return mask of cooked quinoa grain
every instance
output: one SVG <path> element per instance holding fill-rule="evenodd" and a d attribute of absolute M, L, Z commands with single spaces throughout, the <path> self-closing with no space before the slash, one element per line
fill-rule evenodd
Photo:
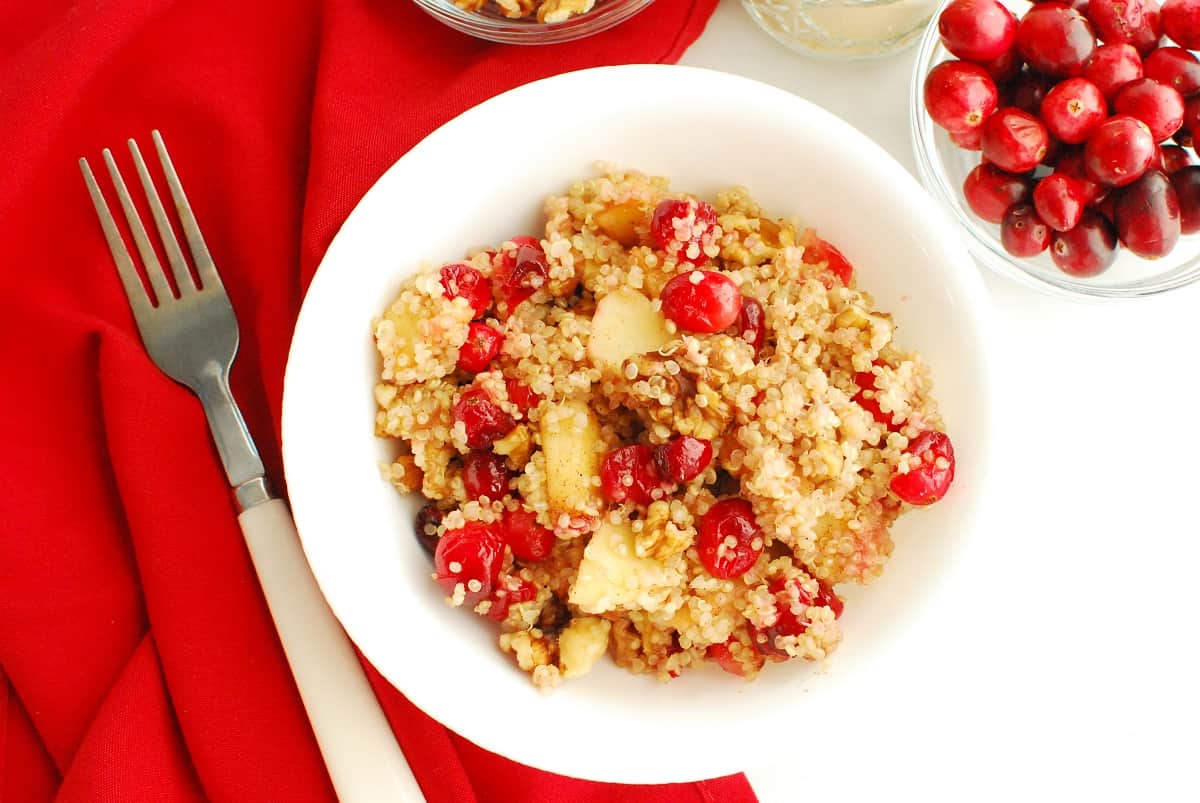
<path fill-rule="evenodd" d="M 897 345 L 893 320 L 855 285 L 849 261 L 813 231 L 765 214 L 742 187 L 719 193 L 714 203 L 671 191 L 664 179 L 609 168 L 546 200 L 543 237 L 518 237 L 447 267 L 422 269 L 373 324 L 381 362 L 375 432 L 400 444 L 383 474 L 401 492 L 420 491 L 437 509 L 423 512 L 421 538 L 436 537 L 434 576 L 449 601 L 500 623 L 499 645 L 544 690 L 585 674 L 606 651 L 619 666 L 666 680 L 705 662 L 751 680 L 768 661 L 824 660 L 840 643 L 838 584 L 870 582 L 893 550 L 890 527 L 909 506 L 940 500 L 954 477 L 954 454 L 934 402 L 928 370 L 920 356 Z M 459 353 L 480 323 L 503 336 L 495 357 L 477 374 L 462 369 Z M 464 455 L 479 449 L 495 452 L 490 486 L 508 481 L 503 498 L 472 497 L 479 483 L 464 474 Z"/>

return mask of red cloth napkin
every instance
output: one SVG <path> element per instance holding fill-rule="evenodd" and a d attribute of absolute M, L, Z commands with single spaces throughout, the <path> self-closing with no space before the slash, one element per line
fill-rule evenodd
<path fill-rule="evenodd" d="M 331 789 L 254 576 L 199 406 L 189 393 L 162 377 L 143 351 L 74 161 L 160 127 L 171 147 L 241 321 L 242 347 L 232 381 L 272 476 L 281 478 L 278 427 L 286 353 L 303 292 L 329 241 L 358 198 L 388 165 L 441 122 L 493 94 L 546 75 L 598 64 L 673 61 L 700 32 L 716 0 L 660 0 L 635 19 L 605 34 L 562 47 L 524 48 L 477 42 L 428 18 L 407 0 L 191 0 L 44 0 L 0 9 L 0 379 L 0 797 L 15 803 L 43 801 L 329 801 Z M 753 801 L 744 777 L 662 787 L 624 787 L 587 783 L 535 771 L 487 753 L 434 723 L 372 673 L 382 702 L 429 801 Z M 534 159 L 552 144 L 538 139 L 538 120 L 555 109 L 533 108 L 477 145 L 504 159 Z"/>

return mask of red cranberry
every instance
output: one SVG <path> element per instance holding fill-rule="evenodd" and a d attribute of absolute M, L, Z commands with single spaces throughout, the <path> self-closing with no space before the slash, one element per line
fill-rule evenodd
<path fill-rule="evenodd" d="M 877 397 L 876 376 L 874 372 L 868 371 L 864 372 L 857 372 L 853 379 L 860 390 L 853 396 L 853 400 L 861 407 L 872 415 L 875 420 L 886 427 L 891 428 L 892 424 L 892 416 L 883 412 L 880 407 Z"/>
<path fill-rule="evenodd" d="M 981 126 L 962 132 L 948 132 L 949 139 L 959 148 L 964 150 L 977 151 L 981 150 L 982 130 Z"/>
<path fill-rule="evenodd" d="M 1042 102 L 1044 98 L 1054 84 L 1051 78 L 1027 71 L 1023 71 L 1008 91 L 1005 105 L 1017 108 L 1035 116 L 1039 114 Z"/>
<path fill-rule="evenodd" d="M 958 58 L 975 62 L 986 62 L 999 58 L 1013 47 L 1016 33 L 1016 21 L 1012 13 L 996 0 L 953 0 L 939 16 L 938 29 L 943 45 Z"/>
<path fill-rule="evenodd" d="M 458 263 L 442 267 L 440 271 L 440 280 L 443 287 L 445 297 L 449 299 L 465 298 L 473 310 L 475 319 L 482 317 L 491 305 L 491 292 L 487 279 L 476 269 L 466 264 Z"/>
<path fill-rule="evenodd" d="M 528 299 L 536 290 L 545 285 L 548 278 L 548 262 L 539 241 L 535 238 L 523 235 L 512 237 L 513 247 L 503 251 L 500 256 L 500 263 L 495 272 L 496 296 L 504 305 L 506 313 L 511 314 L 519 304 Z"/>
<path fill-rule="evenodd" d="M 1114 98 L 1113 105 L 1116 113 L 1129 115 L 1143 121 L 1150 130 L 1156 142 L 1160 142 L 1178 131 L 1183 122 L 1184 112 L 1184 101 L 1181 95 L 1173 88 L 1149 78 L 1143 78 L 1132 82 L 1123 87 Z"/>
<path fill-rule="evenodd" d="M 489 597 L 494 587 L 503 561 L 504 543 L 491 526 L 478 522 L 468 522 L 461 528 L 446 531 L 438 540 L 435 556 L 436 579 L 447 595 L 455 596 L 456 588 L 461 583 L 465 595 L 463 600 L 464 604 L 472 606 Z"/>
<path fill-rule="evenodd" d="M 1164 47 L 1156 50 L 1146 58 L 1144 66 L 1145 76 L 1173 88 L 1185 98 L 1200 93 L 1200 61 L 1190 52 L 1178 47 Z"/>
<path fill-rule="evenodd" d="M 690 199 L 665 199 L 658 204 L 652 216 L 650 231 L 653 239 L 658 247 L 681 262 L 687 262 L 695 266 L 700 266 L 710 261 L 703 249 L 713 242 L 713 230 L 717 225 L 717 215 L 713 207 L 706 202 Z"/>
<path fill-rule="evenodd" d="M 1144 25 L 1134 32 L 1130 42 L 1144 58 L 1154 51 L 1158 46 L 1162 36 L 1161 17 L 1159 10 L 1154 3 L 1147 3 L 1144 14 Z"/>
<path fill-rule="evenodd" d="M 505 510 L 501 522 L 501 530 L 515 558 L 525 562 L 540 562 L 546 560 L 550 555 L 556 540 L 553 532 L 537 523 L 535 512 L 522 508 L 514 510 Z"/>
<path fill-rule="evenodd" d="M 700 561 L 714 578 L 729 579 L 742 575 L 754 565 L 764 548 L 763 534 L 757 523 L 750 503 L 740 498 L 726 498 L 715 503 L 701 519 L 698 529 L 697 545 Z"/>
<path fill-rule="evenodd" d="M 1180 130 L 1173 136 L 1176 142 L 1184 146 L 1193 146 L 1194 131 L 1200 129 L 1200 95 L 1185 100 L 1183 121 Z"/>
<path fill-rule="evenodd" d="M 1085 168 L 1082 150 L 1074 150 L 1062 156 L 1055 165 L 1055 172 L 1070 176 L 1078 181 L 1085 193 L 1085 204 L 1093 204 L 1102 198 L 1107 191 L 1104 186 L 1094 181 L 1089 177 Z"/>
<path fill-rule="evenodd" d="M 1016 108 L 1004 108 L 989 117 L 984 125 L 982 144 L 983 156 L 998 167 L 1012 173 L 1022 173 L 1034 169 L 1044 157 L 1049 145 L 1048 132 L 1037 118 Z"/>
<path fill-rule="evenodd" d="M 464 456 L 462 477 L 467 498 L 471 500 L 487 500 L 492 501 L 500 499 L 509 492 L 509 483 L 511 475 L 503 456 L 487 451 L 474 451 Z"/>
<path fill-rule="evenodd" d="M 1124 186 L 1138 179 L 1152 162 L 1156 152 L 1156 143 L 1150 130 L 1145 123 L 1131 116 L 1123 115 L 1111 118 L 1100 125 L 1088 140 L 1084 150 L 1084 167 L 1094 180 L 1113 186 Z"/>
<path fill-rule="evenodd" d="M 1190 50 L 1200 48 L 1200 0 L 1168 0 L 1161 6 L 1161 16 L 1162 30 L 1168 37 L 1181 46 Z"/>
<path fill-rule="evenodd" d="M 660 295 L 663 314 L 684 331 L 703 333 L 718 332 L 731 326 L 737 319 L 741 311 L 742 299 L 737 286 L 728 276 L 716 271 L 687 270 L 671 279 L 663 288 Z"/>
<path fill-rule="evenodd" d="M 1015 80 L 1020 74 L 1023 60 L 1014 45 L 1000 56 L 990 61 L 980 62 L 980 66 L 984 68 L 992 78 L 998 87 L 1005 85 Z"/>
<path fill-rule="evenodd" d="M 442 510 L 434 503 L 430 502 L 422 507 L 415 519 L 414 532 L 420 546 L 431 556 L 435 553 L 438 540 L 438 530 L 444 515 Z"/>
<path fill-rule="evenodd" d="M 1163 170 L 1169 175 L 1176 173 L 1191 164 L 1190 156 L 1184 148 L 1174 145 L 1162 145 L 1160 149 Z"/>
<path fill-rule="evenodd" d="M 663 484 L 655 465 L 654 450 L 649 445 L 635 444 L 616 449 L 606 455 L 601 466 L 601 490 L 604 497 L 611 502 L 620 503 L 628 500 L 641 505 L 648 505 L 662 496 Z"/>
<path fill-rule="evenodd" d="M 1039 72 L 1054 77 L 1068 77 L 1082 74 L 1084 65 L 1096 47 L 1096 40 L 1090 25 L 1081 13 L 1062 3 L 1046 2 L 1035 6 L 1027 12 L 1018 25 L 1016 41 L 1018 49 L 1028 65 Z"/>
<path fill-rule="evenodd" d="M 1193 234 L 1200 231 L 1200 166 L 1189 166 L 1180 170 L 1171 176 L 1171 182 L 1176 192 L 1180 210 L 1181 233 L 1186 234 Z"/>
<path fill-rule="evenodd" d="M 473 322 L 469 325 L 467 341 L 461 347 L 457 364 L 460 369 L 469 372 L 475 373 L 486 370 L 491 361 L 500 353 L 504 338 L 502 333 L 495 329 L 482 323 Z"/>
<path fill-rule="evenodd" d="M 691 436 L 681 436 L 655 448 L 654 457 L 658 472 L 664 479 L 677 483 L 686 483 L 698 476 L 707 468 L 711 461 L 713 453 L 711 443 Z"/>
<path fill-rule="evenodd" d="M 515 404 L 522 415 L 526 415 L 540 403 L 540 397 L 520 381 L 514 378 L 505 378 L 508 400 Z"/>
<path fill-rule="evenodd" d="M 980 164 L 969 173 L 963 184 L 964 197 L 974 213 L 982 219 L 991 223 L 999 223 L 1009 208 L 1028 199 L 1032 183 L 1028 177 L 1005 172 L 991 164 Z"/>
<path fill-rule="evenodd" d="M 955 456 L 950 438 L 943 432 L 931 430 L 920 433 L 904 451 L 910 458 L 907 473 L 895 474 L 890 481 L 890 489 L 902 500 L 914 505 L 929 505 L 944 497 L 955 477 Z"/>
<path fill-rule="evenodd" d="M 1085 67 L 1084 76 L 1099 88 L 1106 99 L 1111 99 L 1122 86 L 1143 76 L 1143 62 L 1138 52 L 1131 44 L 1125 44 L 1107 44 L 1097 48 Z"/>
<path fill-rule="evenodd" d="M 741 677 L 745 677 L 747 672 L 747 666 L 733 654 L 730 645 L 740 643 L 736 637 L 732 637 L 723 643 L 716 643 L 709 645 L 706 649 L 706 657 L 716 662 L 723 671 Z M 761 663 L 762 659 L 756 655 L 757 662 Z M 742 649 L 748 649 L 743 646 Z"/>
<path fill-rule="evenodd" d="M 765 320 L 765 313 L 761 305 L 757 300 L 750 298 L 744 298 L 736 325 L 737 336 L 752 346 L 755 354 L 757 355 L 764 341 L 766 325 Z"/>
<path fill-rule="evenodd" d="M 853 267 L 847 259 L 835 246 L 823 239 L 817 238 L 813 243 L 806 247 L 802 259 L 806 264 L 816 264 L 825 263 L 825 269 L 829 272 L 844 286 L 848 286 L 852 280 L 853 272 Z"/>
<path fill-rule="evenodd" d="M 1008 253 L 1018 257 L 1030 257 L 1038 255 L 1048 247 L 1051 239 L 1051 229 L 1041 220 L 1032 204 L 1017 204 L 1009 209 L 1001 223 L 1000 234 L 1002 245 Z"/>
<path fill-rule="evenodd" d="M 1107 43 L 1112 44 L 1128 43 L 1134 39 L 1137 32 L 1145 26 L 1145 17 L 1146 3 L 1141 0 L 1089 0 L 1086 15 L 1098 38 Z"/>
<path fill-rule="evenodd" d="M 1049 91 L 1042 103 L 1041 116 L 1048 131 L 1064 143 L 1077 144 L 1084 142 L 1095 128 L 1107 117 L 1107 104 L 1101 91 L 1096 85 L 1084 78 L 1072 78 L 1060 82 Z"/>
<path fill-rule="evenodd" d="M 484 615 L 493 621 L 502 622 L 507 618 L 511 606 L 535 599 L 537 595 L 537 586 L 519 577 L 505 577 L 500 579 L 491 597 L 492 604 Z"/>
<path fill-rule="evenodd" d="M 1117 239 L 1114 229 L 1106 218 L 1092 209 L 1087 209 L 1077 226 L 1068 232 L 1054 232 L 1049 253 L 1057 267 L 1067 274 L 1078 277 L 1088 277 L 1097 275 L 1109 267 L 1115 260 L 1117 252 Z"/>
<path fill-rule="evenodd" d="M 836 618 L 840 616 L 844 607 L 840 598 L 823 582 L 818 581 L 820 586 L 815 596 L 807 592 L 797 578 L 777 578 L 767 586 L 774 599 L 777 620 L 770 626 L 763 628 L 752 627 L 752 642 L 760 653 L 776 659 L 787 659 L 789 654 L 775 643 L 778 636 L 797 636 L 807 631 L 809 625 L 806 614 L 808 606 L 831 607 Z M 799 615 L 793 609 L 794 605 L 803 609 Z"/>
<path fill-rule="evenodd" d="M 473 388 L 464 392 L 454 406 L 452 412 L 454 421 L 463 423 L 466 431 L 466 444 L 472 449 L 489 449 L 494 441 L 507 435 L 516 425 L 512 417 L 493 402 L 487 391 L 481 388 Z"/>
<path fill-rule="evenodd" d="M 924 85 L 924 100 L 926 108 L 935 122 L 950 132 L 962 132 L 980 126 L 989 115 L 996 110 L 998 103 L 998 91 L 992 79 L 983 68 L 967 62 L 947 61 L 937 65 L 929 72 Z"/>
<path fill-rule="evenodd" d="M 1132 252 L 1145 259 L 1155 259 L 1166 255 L 1173 249 L 1181 233 L 1180 206 L 1176 192 L 1167 176 L 1157 171 L 1151 171 L 1146 173 L 1137 181 L 1121 190 L 1116 198 L 1115 221 L 1120 241 Z"/>
<path fill-rule="evenodd" d="M 1053 173 L 1040 181 L 1033 191 L 1034 206 L 1038 215 L 1048 226 L 1058 231 L 1065 231 L 1071 229 L 1079 222 L 1087 202 L 1087 192 L 1079 181 L 1065 174 Z"/>

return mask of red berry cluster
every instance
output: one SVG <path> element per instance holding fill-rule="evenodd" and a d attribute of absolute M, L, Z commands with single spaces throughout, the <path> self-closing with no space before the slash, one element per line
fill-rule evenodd
<path fill-rule="evenodd" d="M 1034 257 L 1047 250 L 1059 269 L 1076 277 L 1094 276 L 1111 266 L 1121 245 L 1145 259 L 1168 255 L 1181 235 L 1200 231 L 1200 166 L 1191 166 L 1192 131 L 1200 131 L 1200 62 L 1188 49 L 1200 47 L 1200 0 L 1167 0 L 1160 8 L 1154 0 L 1085 0 L 1037 3 L 1019 19 L 997 0 L 953 0 L 938 17 L 940 41 L 957 59 L 940 63 L 925 77 L 924 100 L 928 113 L 961 148 L 982 151 L 981 163 L 965 179 L 962 192 L 970 208 L 983 220 L 1000 225 L 1001 245 L 1015 257 Z M 1164 34 L 1181 47 L 1163 45 Z"/>

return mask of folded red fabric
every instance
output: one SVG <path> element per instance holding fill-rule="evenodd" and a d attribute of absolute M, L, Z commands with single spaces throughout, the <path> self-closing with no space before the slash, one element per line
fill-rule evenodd
<path fill-rule="evenodd" d="M 6 168 L 0 191 L 0 478 L 0 799 L 7 801 L 328 801 L 333 795 L 249 563 L 199 405 L 151 365 L 139 340 L 74 162 L 160 127 L 171 147 L 241 320 L 242 346 L 232 382 L 273 477 L 280 478 L 278 426 L 286 353 L 303 292 L 332 235 L 358 199 L 386 167 L 437 125 L 488 96 L 546 75 L 599 64 L 673 61 L 701 30 L 716 0 L 660 0 L 631 22 L 580 43 L 540 48 L 499 46 L 470 39 L 428 18 L 407 0 L 177 0 L 49 0 L 0 10 L 0 161 Z M 742 776 L 662 788 L 591 784 L 535 771 L 486 753 L 428 719 L 372 671 L 372 680 L 429 801 L 748 801 L 754 797 Z M 480 145 L 504 159 L 538 159 L 538 118 L 555 110 L 534 109 Z"/>

